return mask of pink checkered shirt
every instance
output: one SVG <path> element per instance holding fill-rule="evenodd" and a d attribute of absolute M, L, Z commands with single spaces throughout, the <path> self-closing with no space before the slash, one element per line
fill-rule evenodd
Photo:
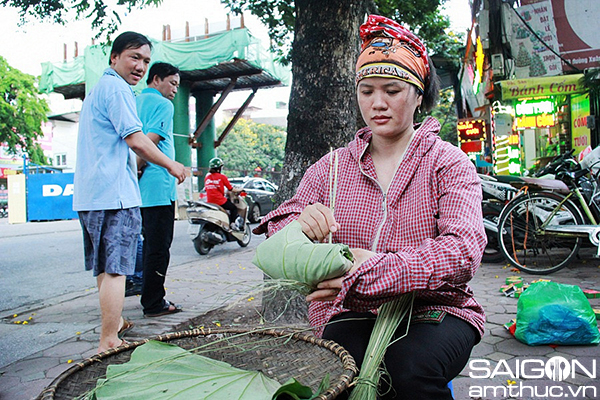
<path fill-rule="evenodd" d="M 482 190 L 474 166 L 462 151 L 437 137 L 440 126 L 435 118 L 427 118 L 417 130 L 385 195 L 376 179 L 376 172 L 368 148 L 372 133 L 368 127 L 358 131 L 354 140 L 345 148 L 337 149 L 339 167 L 334 216 L 342 228 L 332 236 L 334 242 L 374 251 L 378 253 L 362 264 L 358 270 L 345 278 L 342 289 L 334 302 L 312 302 L 309 307 L 309 319 L 317 335 L 321 335 L 325 324 L 334 316 L 346 310 L 375 312 L 380 305 L 408 292 L 415 292 L 414 313 L 437 310 L 445 311 L 470 323 L 483 335 L 485 315 L 468 284 L 479 266 L 486 241 L 481 212 Z M 294 196 L 264 218 L 254 233 L 274 233 L 298 217 L 306 206 L 318 202 L 329 206 L 330 153 L 307 170 Z"/>

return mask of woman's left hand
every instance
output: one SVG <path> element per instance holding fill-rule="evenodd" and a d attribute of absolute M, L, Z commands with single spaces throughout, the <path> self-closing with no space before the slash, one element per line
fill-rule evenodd
<path fill-rule="evenodd" d="M 355 272 L 363 262 L 375 255 L 377 253 L 362 249 L 356 248 L 351 250 L 354 257 L 354 263 L 350 270 L 343 276 L 323 281 L 317 285 L 317 289 L 306 297 L 307 302 L 318 301 L 334 301 L 341 289 L 346 276 Z"/>

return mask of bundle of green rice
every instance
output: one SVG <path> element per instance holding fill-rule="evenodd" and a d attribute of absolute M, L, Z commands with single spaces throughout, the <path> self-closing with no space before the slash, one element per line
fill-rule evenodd
<path fill-rule="evenodd" d="M 296 289 L 305 294 L 309 293 L 316 289 L 317 284 L 325 280 L 342 276 L 353 266 L 353 256 L 347 245 L 337 244 L 313 243 L 302 231 L 302 227 L 298 221 L 293 221 L 281 230 L 258 246 L 252 263 L 262 270 L 269 277 L 276 280 L 290 280 L 296 283 Z"/>

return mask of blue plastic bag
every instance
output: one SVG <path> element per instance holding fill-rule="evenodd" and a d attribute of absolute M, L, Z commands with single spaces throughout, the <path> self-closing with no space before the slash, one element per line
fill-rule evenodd
<path fill-rule="evenodd" d="M 532 346 L 545 344 L 568 345 L 581 345 L 596 344 L 600 343 L 600 337 L 595 314 L 583 292 L 578 286 L 562 284 L 554 282 L 538 282 L 530 285 L 519 298 L 517 309 L 517 316 L 515 336 L 519 341 Z"/>

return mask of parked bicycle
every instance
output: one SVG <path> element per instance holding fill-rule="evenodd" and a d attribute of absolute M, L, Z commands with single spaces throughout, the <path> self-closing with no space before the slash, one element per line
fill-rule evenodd
<path fill-rule="evenodd" d="M 497 229 L 498 220 L 502 210 L 509 200 L 517 193 L 516 189 L 508 183 L 520 179 L 509 176 L 491 176 L 479 174 L 483 193 L 482 210 L 483 220 L 487 238 L 487 244 L 483 254 L 482 261 L 488 263 L 497 263 L 504 260 L 504 256 L 499 249 Z"/>
<path fill-rule="evenodd" d="M 600 175 L 597 170 L 600 160 L 600 148 L 586 156 L 580 165 L 572 158 L 573 151 L 554 159 L 547 167 L 555 170 L 556 180 L 548 179 L 524 178 L 522 184 L 512 184 L 521 187 L 518 195 L 505 206 L 498 220 L 498 239 L 500 250 L 509 263 L 522 271 L 534 274 L 549 274 L 567 266 L 577 255 L 582 245 L 592 245 L 596 247 L 600 246 L 600 228 L 598 224 L 600 217 L 600 208 L 598 207 Z M 542 169 L 538 174 L 543 174 L 546 169 Z"/>

